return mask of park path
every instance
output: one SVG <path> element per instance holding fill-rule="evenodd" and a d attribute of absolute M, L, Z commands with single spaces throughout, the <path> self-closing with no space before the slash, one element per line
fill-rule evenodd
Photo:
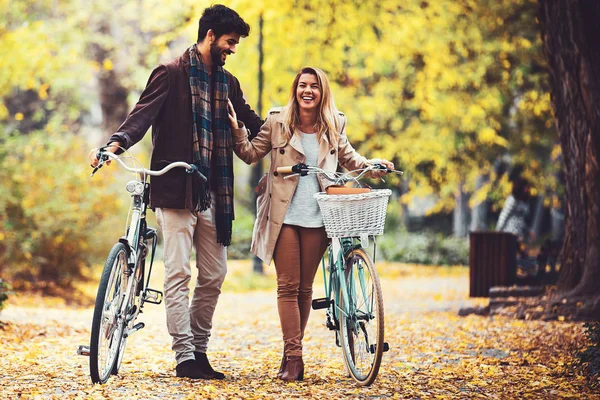
<path fill-rule="evenodd" d="M 174 361 L 169 347 L 170 339 L 165 326 L 164 306 L 147 305 L 141 319 L 147 326 L 131 338 L 119 376 L 113 378 L 105 385 L 91 385 L 88 374 L 88 359 L 74 354 L 78 344 L 88 344 L 92 309 L 60 307 L 9 305 L 0 316 L 5 325 L 0 329 L 0 392 L 2 398 L 176 398 L 243 398 L 411 398 L 418 399 L 441 398 L 600 398 L 587 388 L 583 379 L 573 372 L 574 350 L 584 342 L 582 324 L 553 321 L 521 321 L 501 317 L 457 316 L 458 308 L 482 303 L 468 298 L 468 278 L 466 268 L 451 274 L 440 273 L 441 269 L 409 269 L 404 272 L 391 274 L 383 279 L 386 309 L 386 339 L 392 348 L 384 356 L 384 362 L 377 381 L 369 388 L 358 387 L 345 374 L 340 351 L 335 345 L 333 335 L 324 326 L 324 310 L 312 311 L 305 339 L 305 382 L 285 384 L 275 378 L 281 352 L 281 343 L 274 291 L 223 292 L 217 309 L 209 354 L 213 365 L 227 373 L 226 381 L 193 381 L 174 378 Z M 324 290 L 317 284 L 315 297 Z"/>

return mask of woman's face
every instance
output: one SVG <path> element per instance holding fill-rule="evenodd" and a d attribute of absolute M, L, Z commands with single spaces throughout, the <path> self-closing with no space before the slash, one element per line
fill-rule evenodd
<path fill-rule="evenodd" d="M 301 75 L 296 88 L 296 99 L 301 110 L 309 111 L 316 110 L 321 100 L 321 90 L 316 76 L 309 73 L 305 73 Z"/>

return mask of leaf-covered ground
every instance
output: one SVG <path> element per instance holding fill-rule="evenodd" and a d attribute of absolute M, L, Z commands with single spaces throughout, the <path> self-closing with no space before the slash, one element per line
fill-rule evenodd
<path fill-rule="evenodd" d="M 386 308 L 386 339 L 392 348 L 384 356 L 383 365 L 376 382 L 369 388 L 358 387 L 345 373 L 340 350 L 336 347 L 333 334 L 324 327 L 324 310 L 312 311 L 305 341 L 305 382 L 285 384 L 275 378 L 282 349 L 274 290 L 223 293 L 217 309 L 209 354 L 214 367 L 227 373 L 226 381 L 195 381 L 173 377 L 175 365 L 165 324 L 164 306 L 147 305 L 141 318 L 147 325 L 130 339 L 119 377 L 113 377 L 106 385 L 92 385 L 88 373 L 88 358 L 76 355 L 77 344 L 88 344 L 92 308 L 71 308 L 41 299 L 15 298 L 0 315 L 4 324 L 0 331 L 0 391 L 2 398 L 216 398 L 315 398 L 406 398 L 419 399 L 442 398 L 485 398 L 500 399 L 533 398 L 600 398 L 586 386 L 584 378 L 574 372 L 574 352 L 585 343 L 582 324 L 556 321 L 521 321 L 503 317 L 457 316 L 458 307 L 481 304 L 482 300 L 468 299 L 468 271 L 462 268 L 448 269 L 404 267 L 389 265 L 384 268 L 383 286 Z M 317 283 L 315 296 L 319 296 L 324 290 Z M 236 268 L 250 270 L 250 264 L 243 263 Z"/>

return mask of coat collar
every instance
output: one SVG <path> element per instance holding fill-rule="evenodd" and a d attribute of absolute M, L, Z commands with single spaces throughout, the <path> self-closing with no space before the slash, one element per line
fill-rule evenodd
<path fill-rule="evenodd" d="M 303 155 L 306 156 L 306 155 L 304 151 L 300 137 L 298 135 L 294 134 L 290 139 L 289 141 L 289 145 L 297 151 Z"/>
<path fill-rule="evenodd" d="M 333 147 L 331 146 L 327 137 L 323 137 L 320 142 L 318 160 L 318 166 L 322 167 L 324 164 L 326 156 L 333 150 Z M 272 109 L 273 112 L 269 115 L 275 123 L 281 124 L 280 131 L 283 132 L 284 116 L 284 107 L 278 108 L 280 107 Z M 293 148 L 300 153 L 305 156 L 304 150 L 302 146 L 300 138 L 296 135 L 292 135 L 291 139 L 289 141 L 289 145 Z M 284 147 L 285 143 L 284 143 L 279 144 Z"/>

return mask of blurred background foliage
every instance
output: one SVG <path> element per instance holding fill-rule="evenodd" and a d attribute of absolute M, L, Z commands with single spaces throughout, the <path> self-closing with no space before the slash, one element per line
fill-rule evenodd
<path fill-rule="evenodd" d="M 367 2 L 355 0 L 297 0 L 288 2 L 238 0 L 223 2 L 237 11 L 252 27 L 251 35 L 243 40 L 225 67 L 239 78 L 249 103 L 264 116 L 269 108 L 286 104 L 294 75 L 304 64 L 323 68 L 331 80 L 337 106 L 348 116 L 348 136 L 362 155 L 392 159 L 406 175 L 387 179 L 385 186 L 394 189 L 386 236 L 381 242 L 382 253 L 389 260 L 441 264 L 467 264 L 468 250 L 465 238 L 469 229 L 491 229 L 510 188 L 505 172 L 513 164 L 524 163 L 525 173 L 547 208 L 560 207 L 561 187 L 558 177 L 560 150 L 557 143 L 546 77 L 546 68 L 536 16 L 538 6 L 536 0 L 392 0 Z M 101 260 L 124 225 L 128 200 L 121 187 L 125 174 L 114 167 L 103 171 L 90 182 L 86 156 L 89 148 L 102 144 L 118 127 L 139 96 L 154 65 L 179 55 L 196 40 L 198 17 L 213 2 L 184 0 L 179 2 L 108 0 L 0 0 L 0 147 L 0 274 L 17 285 L 64 285 L 85 275 L 86 267 Z M 247 258 L 253 221 L 248 166 L 236 165 L 237 210 L 230 258 Z M 147 164 L 150 147 L 148 136 L 134 151 Z M 259 93 L 259 67 L 264 73 L 264 89 Z"/>

